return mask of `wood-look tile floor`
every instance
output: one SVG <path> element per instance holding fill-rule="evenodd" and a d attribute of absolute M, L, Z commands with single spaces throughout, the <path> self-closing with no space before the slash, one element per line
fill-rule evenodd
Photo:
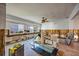
<path fill-rule="evenodd" d="M 73 44 L 72 44 L 69 46 L 68 46 L 64 44 L 59 44 L 57 48 L 60 50 L 64 51 L 64 56 L 79 56 L 79 42 L 73 42 Z M 31 43 L 33 40 L 34 39 L 30 39 L 25 41 L 19 42 L 18 43 L 23 44 L 24 44 L 24 56 L 41 56 L 41 55 L 37 53 L 33 50 L 31 48 Z M 14 44 L 13 44 L 5 46 L 5 56 L 8 56 L 8 51 L 9 53 L 8 49 L 14 46 L 16 43 Z"/>
<path fill-rule="evenodd" d="M 24 44 L 24 56 L 39 56 L 41 55 L 35 52 L 35 51 L 31 49 L 32 45 L 31 47 L 31 42 L 33 42 L 33 39 L 30 39 L 25 41 L 19 42 L 17 43 Z M 13 44 L 12 44 L 5 46 L 5 56 L 9 56 L 9 54 L 8 51 L 9 53 L 8 49 L 14 46 L 16 43 L 15 43 Z"/>
<path fill-rule="evenodd" d="M 79 56 L 79 42 L 72 42 L 72 44 L 68 46 L 64 44 L 60 44 L 58 45 L 58 49 L 62 50 L 64 52 L 64 56 Z"/>
<path fill-rule="evenodd" d="M 31 42 L 32 44 L 33 40 L 34 39 L 29 40 L 25 43 L 24 48 L 25 46 L 24 51 L 25 49 L 24 54 L 26 56 L 39 56 L 41 55 L 35 52 L 35 51 L 31 49 L 32 47 Z"/>

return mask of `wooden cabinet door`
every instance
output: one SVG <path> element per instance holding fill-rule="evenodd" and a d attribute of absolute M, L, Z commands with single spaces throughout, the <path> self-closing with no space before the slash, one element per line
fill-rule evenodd
<path fill-rule="evenodd" d="M 4 43 L 5 31 L 4 29 L 0 29 L 0 56 L 4 55 L 5 50 L 4 45 L 5 47 Z"/>

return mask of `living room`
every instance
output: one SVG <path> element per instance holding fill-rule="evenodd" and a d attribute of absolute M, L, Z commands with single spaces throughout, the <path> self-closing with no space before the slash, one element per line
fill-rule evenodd
<path fill-rule="evenodd" d="M 2 43 L 6 46 L 2 48 L 6 51 L 3 54 L 3 55 L 8 56 L 79 56 L 79 26 L 79 4 L 77 3 L 17 3 L 19 4 L 15 3 L 7 3 L 6 6 L 6 18 L 5 25 L 6 23 L 5 30 L 4 43 Z"/>

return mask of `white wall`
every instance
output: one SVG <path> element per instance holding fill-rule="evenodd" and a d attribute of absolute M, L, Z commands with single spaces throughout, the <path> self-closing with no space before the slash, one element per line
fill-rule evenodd
<path fill-rule="evenodd" d="M 45 30 L 46 29 L 79 29 L 79 19 L 75 20 L 77 19 L 72 19 L 74 20 L 70 20 L 67 22 L 60 21 L 62 22 L 55 22 L 57 23 L 53 22 L 43 23 L 41 29 Z"/>
<path fill-rule="evenodd" d="M 74 25 L 73 20 L 69 20 L 69 29 L 74 29 Z"/>
<path fill-rule="evenodd" d="M 72 19 L 74 20 L 72 20 L 73 28 L 74 29 L 79 29 L 79 20 Z"/>
<path fill-rule="evenodd" d="M 29 27 L 35 25 L 37 26 L 36 30 L 39 31 L 40 29 L 40 27 L 41 25 L 33 23 L 27 21 L 23 21 L 11 19 L 7 18 L 6 21 L 6 29 L 10 29 L 12 24 L 15 24 L 13 23 L 17 24 L 21 24 L 26 25 L 26 26 L 25 28 L 24 26 L 25 31 L 26 29 L 27 28 L 27 30 L 30 30 L 30 28 L 28 28 L 27 27 L 28 24 Z"/>
<path fill-rule="evenodd" d="M 66 18 L 65 20 L 60 20 L 52 22 L 49 22 L 43 23 L 41 28 L 42 30 L 49 29 L 69 29 L 69 22 Z"/>
<path fill-rule="evenodd" d="M 0 29 L 4 29 L 6 25 L 6 5 L 4 4 L 0 4 Z"/>
<path fill-rule="evenodd" d="M 70 29 L 79 29 L 79 10 L 78 12 L 74 18 L 72 20 L 71 18 L 69 25 L 70 23 Z"/>

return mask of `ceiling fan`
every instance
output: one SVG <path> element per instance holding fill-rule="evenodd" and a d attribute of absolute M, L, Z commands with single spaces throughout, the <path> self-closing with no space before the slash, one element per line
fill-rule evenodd
<path fill-rule="evenodd" d="M 48 19 L 44 17 L 42 17 L 42 22 L 40 23 L 43 23 L 48 22 Z"/>

